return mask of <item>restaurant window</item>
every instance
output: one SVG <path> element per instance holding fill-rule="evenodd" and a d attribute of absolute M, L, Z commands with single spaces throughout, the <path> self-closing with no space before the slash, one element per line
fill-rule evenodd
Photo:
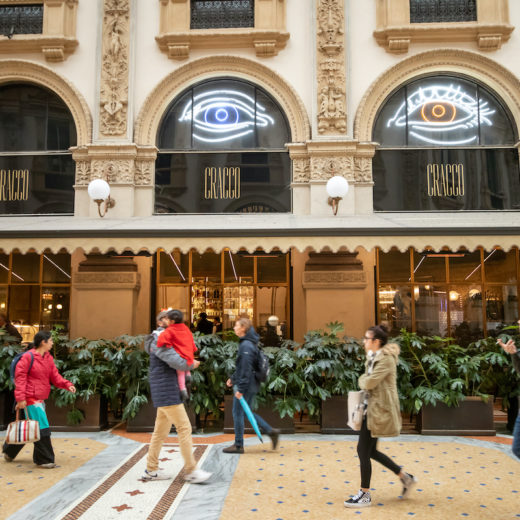
<path fill-rule="evenodd" d="M 424 335 L 450 336 L 463 345 L 484 337 L 496 335 L 504 325 L 515 324 L 518 317 L 519 262 L 517 248 L 506 251 L 496 248 L 489 251 L 479 248 L 474 251 L 418 251 L 412 248 L 404 253 L 394 251 L 384 252 L 378 249 L 377 262 L 378 286 L 378 319 L 387 323 L 394 334 L 403 328 Z"/>
<path fill-rule="evenodd" d="M 285 144 L 290 141 L 290 130 L 285 116 L 276 102 L 263 90 L 246 81 L 222 78 L 201 83 L 187 90 L 172 103 L 164 115 L 157 137 L 159 151 L 156 163 L 155 190 L 155 213 L 162 213 L 290 212 L 291 208 L 291 193 L 290 189 L 291 163 Z"/>
<path fill-rule="evenodd" d="M 373 139 L 379 143 L 373 162 L 374 188 L 374 209 L 380 211 L 399 211 L 488 210 L 520 209 L 520 175 L 519 171 L 516 128 L 511 115 L 500 99 L 487 88 L 472 80 L 454 76 L 445 75 L 418 79 L 402 87 L 389 97 L 378 113 L 374 127 Z"/>
<path fill-rule="evenodd" d="M 468 22 L 477 20 L 477 11 L 476 0 L 410 0 L 410 23 L 428 23 L 451 22 Z"/>
<path fill-rule="evenodd" d="M 76 129 L 71 113 L 62 100 L 55 94 L 45 88 L 28 84 L 5 84 L 0 87 L 0 214 L 45 214 L 74 213 L 74 185 L 75 166 L 69 147 L 76 145 Z"/>
<path fill-rule="evenodd" d="M 40 254 L 32 253 L 22 254 L 13 253 L 0 255 L 0 312 L 6 312 L 11 322 L 18 328 L 24 342 L 32 341 L 34 334 L 42 329 L 49 330 L 54 326 L 59 325 L 67 333 L 69 325 L 70 295 L 71 281 L 71 256 L 67 253 L 46 253 Z"/>
<path fill-rule="evenodd" d="M 191 0 L 190 8 L 191 12 L 190 29 L 196 29 L 237 28 L 254 27 L 254 0 Z"/>
<path fill-rule="evenodd" d="M 277 346 L 285 339 L 290 338 L 289 283 L 289 254 L 259 251 L 251 253 L 244 251 L 233 253 L 228 248 L 219 253 L 199 253 L 195 251 L 184 254 L 177 251 L 167 252 L 163 250 L 157 254 L 157 301 L 156 310 L 165 309 L 179 309 L 184 313 L 187 324 L 194 330 L 202 312 L 206 313 L 209 320 L 216 324 L 220 322 L 224 331 L 233 329 L 235 321 L 242 316 L 250 317 L 265 346 Z"/>

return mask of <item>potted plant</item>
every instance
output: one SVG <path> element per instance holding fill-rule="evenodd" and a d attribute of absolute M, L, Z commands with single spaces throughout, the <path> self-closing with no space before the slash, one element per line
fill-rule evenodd
<path fill-rule="evenodd" d="M 398 368 L 398 388 L 403 410 L 411 414 L 418 413 L 418 429 L 422 434 L 495 435 L 493 423 L 493 401 L 490 395 L 483 390 L 494 367 L 506 365 L 505 356 L 501 353 L 493 340 L 479 340 L 464 347 L 454 344 L 452 338 L 424 337 L 403 330 L 399 336 L 390 340 L 400 344 L 401 352 Z"/>
<path fill-rule="evenodd" d="M 307 409 L 310 415 L 320 416 L 321 433 L 344 433 L 349 434 L 356 433 L 346 425 L 348 412 L 347 408 L 348 392 L 357 389 L 357 381 L 364 369 L 364 357 L 360 343 L 354 338 L 346 337 L 340 338 L 339 334 L 343 329 L 343 324 L 338 322 L 327 324 L 328 331 L 318 330 L 308 332 L 305 336 L 304 342 L 297 352 L 304 362 L 303 368 L 304 392 L 307 397 Z"/>

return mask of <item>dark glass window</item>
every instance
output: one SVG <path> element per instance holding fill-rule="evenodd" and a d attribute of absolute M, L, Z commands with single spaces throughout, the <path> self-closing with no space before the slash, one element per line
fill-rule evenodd
<path fill-rule="evenodd" d="M 477 21 L 477 15 L 476 0 L 410 0 L 410 23 L 417 23 L 454 22 Z"/>
<path fill-rule="evenodd" d="M 7 84 L 0 87 L 0 214 L 73 213 L 74 194 L 73 190 L 75 167 L 69 148 L 76 144 L 76 128 L 70 111 L 57 95 L 41 87 L 25 84 Z"/>
<path fill-rule="evenodd" d="M 450 76 L 426 77 L 409 83 L 390 96 L 379 112 L 374 128 L 374 140 L 381 144 L 373 160 L 374 192 L 374 209 L 383 211 L 454 210 L 487 210 L 520 209 L 520 176 L 517 150 L 513 147 L 517 140 L 512 116 L 497 97 L 481 85 L 467 79 Z"/>
<path fill-rule="evenodd" d="M 171 105 L 164 117 L 158 132 L 159 153 L 156 163 L 156 191 L 155 212 L 160 213 L 287 212 L 291 209 L 290 176 L 291 163 L 285 144 L 290 141 L 290 131 L 285 116 L 276 103 L 265 91 L 245 81 L 228 79 L 216 79 L 196 85 L 180 95 Z"/>
<path fill-rule="evenodd" d="M 16 34 L 41 34 L 43 26 L 43 4 L 30 4 L 28 5 L 16 5 L 0 6 L 0 34 L 10 38 Z"/>
<path fill-rule="evenodd" d="M 190 25 L 191 29 L 233 28 L 242 27 L 254 27 L 254 0 L 191 0 L 191 18 Z"/>

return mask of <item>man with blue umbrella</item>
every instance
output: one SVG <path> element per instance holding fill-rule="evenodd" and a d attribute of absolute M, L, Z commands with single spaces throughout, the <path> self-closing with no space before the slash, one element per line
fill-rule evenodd
<path fill-rule="evenodd" d="M 228 387 L 233 387 L 234 394 L 233 405 L 233 416 L 235 435 L 235 441 L 233 445 L 223 449 L 223 453 L 240 454 L 244 453 L 244 418 L 245 412 L 240 400 L 243 399 L 250 406 L 259 388 L 259 383 L 255 375 L 255 369 L 257 364 L 259 335 L 255 331 L 251 321 L 247 318 L 239 318 L 234 325 L 234 330 L 239 339 L 239 347 L 236 362 L 236 370 L 226 383 Z M 253 418 L 257 422 L 259 429 L 270 437 L 273 450 L 277 448 L 280 431 L 272 428 L 263 418 L 256 414 L 252 414 Z"/>

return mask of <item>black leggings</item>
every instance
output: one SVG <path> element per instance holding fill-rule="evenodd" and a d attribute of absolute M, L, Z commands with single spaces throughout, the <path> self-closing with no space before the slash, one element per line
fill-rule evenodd
<path fill-rule="evenodd" d="M 33 458 L 33 462 L 38 465 L 43 464 L 54 463 L 55 460 L 50 434 L 48 434 L 41 437 L 40 440 L 34 443 Z M 25 444 L 10 444 L 4 443 L 2 451 L 11 458 L 14 459 L 23 448 Z"/>
<path fill-rule="evenodd" d="M 367 420 L 365 415 L 361 428 L 357 448 L 357 452 L 360 460 L 361 482 L 361 488 L 370 488 L 370 484 L 372 471 L 371 459 L 373 459 L 389 469 L 396 474 L 401 473 L 401 467 L 396 464 L 392 459 L 377 450 L 377 445 L 378 439 L 371 436 L 371 432 L 367 427 Z"/>

